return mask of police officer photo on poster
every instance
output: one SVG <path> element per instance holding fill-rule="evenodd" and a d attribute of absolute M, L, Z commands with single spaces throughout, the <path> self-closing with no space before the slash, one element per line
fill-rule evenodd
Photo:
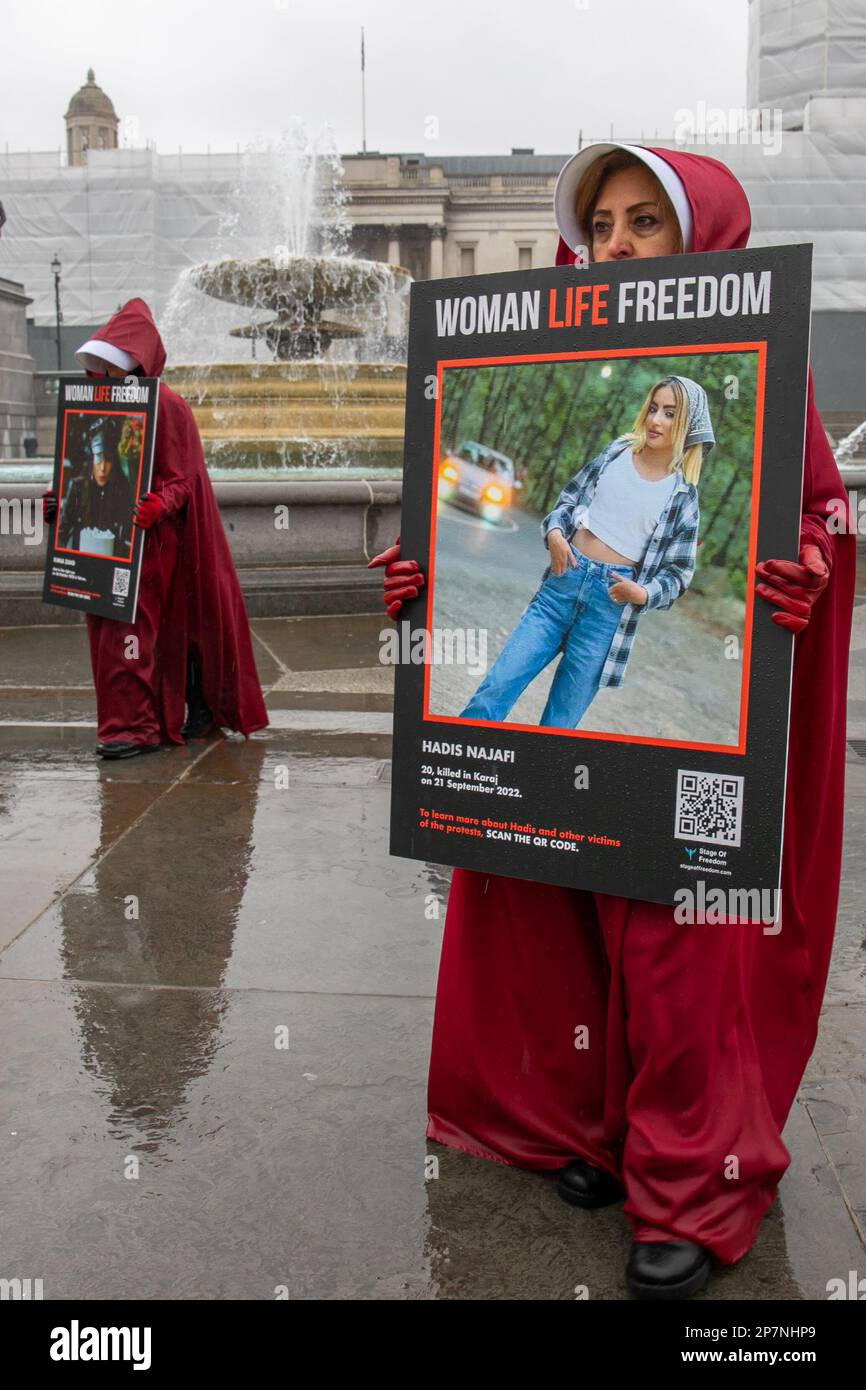
<path fill-rule="evenodd" d="M 135 619 L 144 532 L 134 524 L 134 508 L 150 486 L 158 399 L 159 379 L 131 377 L 125 381 L 60 378 L 53 490 L 60 502 L 49 532 L 43 593 L 44 602 L 130 623 Z"/>
<path fill-rule="evenodd" d="M 411 297 L 401 549 L 425 562 L 427 583 L 384 639 L 396 668 L 391 852 L 413 858 L 671 904 L 690 875 L 765 894 L 779 888 L 793 636 L 772 622 L 769 607 L 754 600 L 754 569 L 761 558 L 797 556 L 802 485 L 811 280 L 811 246 L 786 246 L 703 255 L 698 274 L 687 256 L 545 269 L 414 284 Z"/>

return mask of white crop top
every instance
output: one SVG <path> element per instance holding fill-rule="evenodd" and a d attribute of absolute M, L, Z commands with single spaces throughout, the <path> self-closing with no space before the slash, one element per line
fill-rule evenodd
<path fill-rule="evenodd" d="M 641 560 L 651 536 L 678 481 L 679 474 L 675 472 L 655 481 L 643 479 L 635 468 L 630 447 L 626 448 L 608 464 L 598 481 L 592 502 L 580 522 L 608 546 L 637 563 Z"/>

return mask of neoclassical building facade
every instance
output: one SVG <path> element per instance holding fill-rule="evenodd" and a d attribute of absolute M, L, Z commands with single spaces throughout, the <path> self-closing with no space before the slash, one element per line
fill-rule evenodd
<path fill-rule="evenodd" d="M 514 147 L 509 155 L 436 157 L 420 153 L 372 153 L 343 155 L 344 180 L 350 194 L 348 208 L 353 226 L 352 245 L 357 254 L 405 265 L 416 280 L 527 269 L 552 263 L 557 243 L 552 216 L 552 196 L 557 174 L 569 155 L 538 155 L 531 149 Z"/>

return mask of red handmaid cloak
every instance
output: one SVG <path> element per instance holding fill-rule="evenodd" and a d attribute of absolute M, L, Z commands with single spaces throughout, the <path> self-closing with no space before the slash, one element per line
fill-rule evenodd
<path fill-rule="evenodd" d="M 249 623 L 240 586 L 205 463 L 198 430 L 190 406 L 163 382 L 160 387 L 151 491 L 163 500 L 168 514 L 146 533 L 136 621 L 132 626 L 88 614 L 91 657 L 97 693 L 100 741 L 161 742 L 182 743 L 188 650 L 194 647 L 200 667 L 202 692 L 218 726 L 247 735 L 269 724 L 253 654 Z M 146 302 L 132 298 L 93 336 L 131 353 L 147 376 L 161 376 L 166 360 L 165 348 Z M 125 637 L 135 634 L 141 647 L 136 663 L 126 658 Z"/>
<path fill-rule="evenodd" d="M 801 533 L 819 546 L 832 572 L 805 630 L 795 637 L 782 864 L 781 931 L 769 935 L 758 924 L 678 925 L 669 906 L 455 868 L 447 908 L 436 1000 L 428 1090 L 428 1137 L 482 1158 L 538 1170 L 554 1170 L 579 1156 L 617 1175 L 627 1191 L 624 1209 L 636 1240 L 694 1240 L 727 1264 L 747 1253 L 790 1159 L 781 1133 L 814 1044 L 833 940 L 841 866 L 848 654 L 854 590 L 855 535 L 829 533 L 824 520 L 844 504 L 845 490 L 814 404 L 809 375 Z M 681 176 L 693 214 L 693 250 L 698 253 L 746 246 L 751 220 L 745 192 L 723 163 L 685 152 L 655 149 Z M 568 265 L 575 258 L 561 239 L 555 263 Z"/>

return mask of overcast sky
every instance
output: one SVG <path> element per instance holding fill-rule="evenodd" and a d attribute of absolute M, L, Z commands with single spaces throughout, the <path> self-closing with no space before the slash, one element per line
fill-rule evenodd
<path fill-rule="evenodd" d="M 63 112 L 90 65 L 123 119 L 128 144 L 153 140 L 159 150 L 227 150 L 276 135 L 298 115 L 315 127 L 328 123 L 343 153 L 361 148 L 360 27 L 366 28 L 367 148 L 447 154 L 506 153 L 515 145 L 564 154 L 576 147 L 577 136 L 633 135 L 672 134 L 677 108 L 693 108 L 700 102 L 726 109 L 744 106 L 748 0 L 439 0 L 145 0 L 140 4 L 94 0 L 2 0 L 0 111 L 0 148 L 46 150 L 64 143 Z"/>

